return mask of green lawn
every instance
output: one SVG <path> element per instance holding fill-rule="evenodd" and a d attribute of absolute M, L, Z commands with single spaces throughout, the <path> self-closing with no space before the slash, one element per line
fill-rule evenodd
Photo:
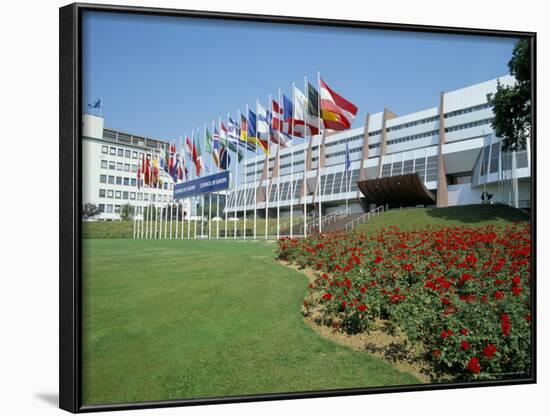
<path fill-rule="evenodd" d="M 463 225 L 470 226 L 477 225 L 502 224 L 511 223 L 517 221 L 530 221 L 530 216 L 523 211 L 504 205 L 466 205 L 443 208 L 414 208 L 416 209 L 391 210 L 373 218 L 372 219 L 357 227 L 357 230 L 373 231 L 379 227 L 397 226 L 402 229 L 409 229 L 429 226 L 430 225 L 440 225 L 444 226 Z"/>
<path fill-rule="evenodd" d="M 125 240 L 104 239 L 83 241 L 83 404 L 94 404 L 284 392 L 291 392 L 418 383 L 412 375 L 400 372 L 387 362 L 336 344 L 318 335 L 303 322 L 300 309 L 306 290 L 307 280 L 305 276 L 275 262 L 272 243 L 251 241 Z"/>

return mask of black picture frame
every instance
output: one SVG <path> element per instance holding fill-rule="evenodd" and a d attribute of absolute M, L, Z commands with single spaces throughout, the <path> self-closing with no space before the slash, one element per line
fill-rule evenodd
<path fill-rule="evenodd" d="M 82 150 L 80 144 L 81 130 L 82 98 L 82 13 L 86 11 L 185 17 L 318 26 L 450 34 L 524 38 L 529 40 L 531 45 L 532 91 L 531 182 L 532 262 L 532 299 L 536 300 L 536 141 L 537 134 L 536 112 L 536 33 L 514 31 L 356 21 L 350 21 L 289 16 L 277 16 L 124 6 L 85 4 L 76 3 L 61 7 L 59 11 L 60 83 L 59 95 L 60 101 L 59 126 L 60 130 L 59 211 L 59 257 L 59 407 L 73 413 L 114 410 L 183 406 L 210 404 L 323 397 L 396 392 L 418 391 L 536 383 L 536 331 L 533 331 L 532 346 L 532 370 L 531 377 L 513 380 L 440 383 L 405 386 L 346 389 L 293 393 L 280 393 L 245 396 L 95 405 L 82 405 L 81 354 L 81 312 L 82 298 L 81 275 L 81 240 L 82 236 L 80 210 L 82 195 L 81 185 Z M 536 302 L 532 301 L 533 328 L 536 328 Z"/>

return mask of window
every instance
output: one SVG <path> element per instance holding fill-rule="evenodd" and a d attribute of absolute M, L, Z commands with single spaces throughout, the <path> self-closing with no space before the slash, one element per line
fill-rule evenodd
<path fill-rule="evenodd" d="M 125 186 L 129 186 L 130 181 L 128 177 L 125 177 L 123 181 L 123 183 Z"/>
<path fill-rule="evenodd" d="M 131 151 L 129 150 L 125 150 L 125 157 L 127 158 L 131 158 Z"/>
<path fill-rule="evenodd" d="M 168 202 L 168 196 L 166 195 L 164 195 L 163 200 L 164 202 Z"/>
<path fill-rule="evenodd" d="M 152 194 L 152 202 L 156 202 L 156 194 Z"/>
<path fill-rule="evenodd" d="M 121 158 L 124 154 L 124 150 L 121 148 L 119 148 L 118 151 L 118 156 L 121 156 Z"/>
<path fill-rule="evenodd" d="M 105 212 L 105 204 L 99 204 L 98 207 L 99 211 L 101 212 Z"/>
<path fill-rule="evenodd" d="M 110 184 L 114 184 L 115 178 L 113 175 L 109 175 L 108 178 L 108 183 Z"/>
<path fill-rule="evenodd" d="M 114 161 L 110 161 L 109 164 L 109 169 L 111 170 L 115 170 L 115 166 L 116 166 Z"/>
<path fill-rule="evenodd" d="M 107 197 L 109 198 L 113 198 L 113 190 L 108 190 L 107 193 Z"/>
<path fill-rule="evenodd" d="M 145 193 L 144 194 L 144 201 L 149 201 L 149 194 Z"/>
<path fill-rule="evenodd" d="M 116 167 L 117 165 L 117 170 L 122 171 L 123 169 L 123 163 L 117 162 Z"/>
<path fill-rule="evenodd" d="M 100 183 L 106 183 L 107 179 L 107 175 L 102 174 L 101 176 L 100 174 Z"/>
<path fill-rule="evenodd" d="M 135 200 L 136 198 L 136 193 L 134 192 L 130 192 L 130 194 L 129 195 L 131 200 Z"/>
<path fill-rule="evenodd" d="M 164 182 L 163 187 L 165 190 L 168 189 L 168 183 L 166 182 Z"/>
<path fill-rule="evenodd" d="M 126 200 L 129 198 L 129 194 L 128 191 L 124 191 L 122 195 L 123 195 L 122 198 Z"/>
<path fill-rule="evenodd" d="M 102 153 L 107 154 L 108 152 L 108 146 L 103 145 L 102 148 Z"/>
<path fill-rule="evenodd" d="M 101 160 L 101 168 L 106 169 L 108 166 L 108 162 L 105 160 Z"/>
<path fill-rule="evenodd" d="M 122 177 L 117 176 L 116 179 L 116 184 L 118 185 L 122 185 Z"/>
<path fill-rule="evenodd" d="M 104 189 L 99 189 L 99 197 L 105 197 L 106 195 L 106 190 Z"/>
<path fill-rule="evenodd" d="M 113 211 L 113 205 L 109 204 L 107 205 L 106 206 L 106 212 L 108 213 L 112 213 Z"/>
<path fill-rule="evenodd" d="M 114 147 L 110 147 L 110 155 L 116 155 L 116 148 Z"/>
<path fill-rule="evenodd" d="M 115 213 L 120 213 L 121 206 L 119 205 L 115 205 L 114 210 Z"/>
<path fill-rule="evenodd" d="M 136 186 L 137 182 L 136 178 L 131 178 L 131 186 Z"/>
<path fill-rule="evenodd" d="M 130 170 L 130 164 L 124 164 L 124 171 L 125 171 L 129 172 Z"/>
<path fill-rule="evenodd" d="M 136 164 L 132 164 L 131 167 L 131 171 L 133 172 L 137 172 L 137 166 Z"/>
<path fill-rule="evenodd" d="M 115 197 L 116 199 L 120 199 L 121 197 L 121 191 L 116 191 L 115 193 Z"/>
<path fill-rule="evenodd" d="M 137 151 L 133 151 L 132 153 L 132 157 L 133 159 L 137 159 L 138 155 L 138 152 Z"/>
<path fill-rule="evenodd" d="M 491 152 L 489 168 L 490 173 L 494 173 L 498 171 L 500 154 L 499 153 L 499 143 L 493 143 L 491 147 Z"/>
<path fill-rule="evenodd" d="M 141 201 L 142 199 L 143 201 L 143 192 L 142 194 L 141 192 L 137 194 L 137 200 Z"/>

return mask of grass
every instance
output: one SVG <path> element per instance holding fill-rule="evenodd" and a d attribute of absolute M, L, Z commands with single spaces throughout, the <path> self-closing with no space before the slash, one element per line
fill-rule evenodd
<path fill-rule="evenodd" d="M 300 310 L 306 291 L 307 277 L 274 261 L 274 245 L 266 242 L 238 241 L 158 240 L 103 240 L 83 241 L 83 404 L 96 404 L 285 392 L 312 391 L 360 387 L 400 385 L 419 382 L 413 375 L 401 372 L 388 363 L 365 353 L 357 352 L 321 337 L 304 323 Z"/>
<path fill-rule="evenodd" d="M 502 225 L 518 221 L 530 221 L 530 216 L 521 210 L 504 205 L 497 204 L 495 205 L 471 205 L 457 206 L 445 208 L 421 208 L 397 210 L 391 210 L 371 219 L 356 228 L 360 231 L 373 231 L 381 227 L 396 226 L 404 230 L 424 227 L 429 226 L 478 225 L 482 226 L 491 224 Z"/>

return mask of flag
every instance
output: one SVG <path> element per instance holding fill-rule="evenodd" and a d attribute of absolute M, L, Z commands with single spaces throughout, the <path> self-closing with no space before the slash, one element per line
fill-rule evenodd
<path fill-rule="evenodd" d="M 247 125 L 248 129 L 247 134 L 249 142 L 251 140 L 255 141 L 256 136 L 257 132 L 256 123 L 257 125 L 257 118 L 255 113 L 250 110 L 248 112 L 248 123 Z"/>
<path fill-rule="evenodd" d="M 350 154 L 349 151 L 348 144 L 346 141 L 345 159 L 345 170 L 346 174 L 347 174 L 351 166 Z"/>
<path fill-rule="evenodd" d="M 176 155 L 176 144 L 171 142 L 169 146 L 168 166 L 168 171 L 172 176 L 175 167 Z"/>
<path fill-rule="evenodd" d="M 238 161 L 240 162 L 244 156 L 241 150 L 236 146 L 234 141 L 237 139 L 232 139 L 228 129 L 225 126 L 222 121 L 220 129 L 220 141 L 222 145 L 228 148 L 232 151 L 238 154 Z M 231 118 L 230 121 L 231 123 Z"/>
<path fill-rule="evenodd" d="M 350 129 L 353 121 L 359 109 L 353 104 L 335 92 L 322 80 L 320 81 L 321 93 L 321 116 L 323 120 L 324 127 L 328 129 L 341 131 L 342 130 Z"/>
<path fill-rule="evenodd" d="M 220 167 L 220 136 L 218 131 L 216 127 L 214 127 L 213 140 L 213 150 L 212 155 L 214 159 L 215 163 L 218 168 Z"/>
<path fill-rule="evenodd" d="M 192 158 L 193 152 L 193 145 L 191 139 L 187 136 L 185 140 L 185 150 L 189 156 L 191 158 Z"/>
<path fill-rule="evenodd" d="M 102 104 L 102 100 L 100 99 L 98 99 L 90 103 L 88 103 L 88 107 L 92 109 L 101 109 Z"/>
<path fill-rule="evenodd" d="M 153 160 L 152 179 L 152 184 L 155 186 L 153 187 L 158 187 L 159 185 L 159 168 L 158 157 L 155 157 Z"/>
<path fill-rule="evenodd" d="M 171 176 L 174 183 L 177 183 L 179 175 L 179 160 L 177 159 L 175 159 L 175 161 L 171 171 L 170 172 L 170 176 Z"/>
<path fill-rule="evenodd" d="M 142 177 L 143 163 L 143 158 L 142 156 L 142 160 L 138 161 L 137 178 L 136 183 L 137 181 L 137 186 L 138 190 L 140 190 L 142 185 L 141 184 Z"/>
<path fill-rule="evenodd" d="M 226 147 L 222 145 L 220 151 L 220 168 L 224 170 L 228 169 L 230 165 L 230 157 L 229 152 L 228 152 Z"/>
<path fill-rule="evenodd" d="M 240 135 L 239 127 L 235 121 L 233 121 L 229 116 L 228 121 L 228 132 L 227 134 L 228 140 L 238 140 Z"/>
<path fill-rule="evenodd" d="M 305 126 L 306 114 L 308 105 L 308 101 L 305 95 L 296 87 L 294 87 L 294 92 L 296 103 L 295 107 L 293 105 L 294 112 L 292 120 L 292 124 L 295 136 L 300 137 L 304 137 L 319 134 L 319 130 L 317 120 L 313 119 L 309 116 L 307 116 L 307 127 Z"/>
<path fill-rule="evenodd" d="M 240 140 L 244 142 L 247 142 L 248 137 L 247 135 L 248 129 L 247 124 L 247 118 L 243 115 L 241 115 L 240 134 Z"/>
<path fill-rule="evenodd" d="M 199 140 L 198 137 L 193 139 L 193 160 L 195 165 L 196 171 L 196 176 L 199 177 L 202 169 L 202 158 Z"/>
<path fill-rule="evenodd" d="M 271 130 L 278 131 L 283 131 L 283 122 L 284 118 L 282 109 L 279 105 L 277 101 L 273 100 L 272 101 L 272 111 Z"/>
<path fill-rule="evenodd" d="M 273 117 L 271 111 L 266 110 L 260 103 L 257 103 L 258 125 L 259 145 L 267 154 L 269 149 L 268 142 L 270 140 L 275 143 L 281 143 L 284 147 L 286 144 L 286 140 L 282 138 L 279 141 L 279 136 L 282 135 L 277 131 L 272 129 L 272 119 Z"/>
<path fill-rule="evenodd" d="M 148 155 L 147 154 L 147 158 L 144 154 L 143 158 L 144 160 L 144 184 L 150 186 L 151 184 L 151 174 L 150 159 Z"/>

